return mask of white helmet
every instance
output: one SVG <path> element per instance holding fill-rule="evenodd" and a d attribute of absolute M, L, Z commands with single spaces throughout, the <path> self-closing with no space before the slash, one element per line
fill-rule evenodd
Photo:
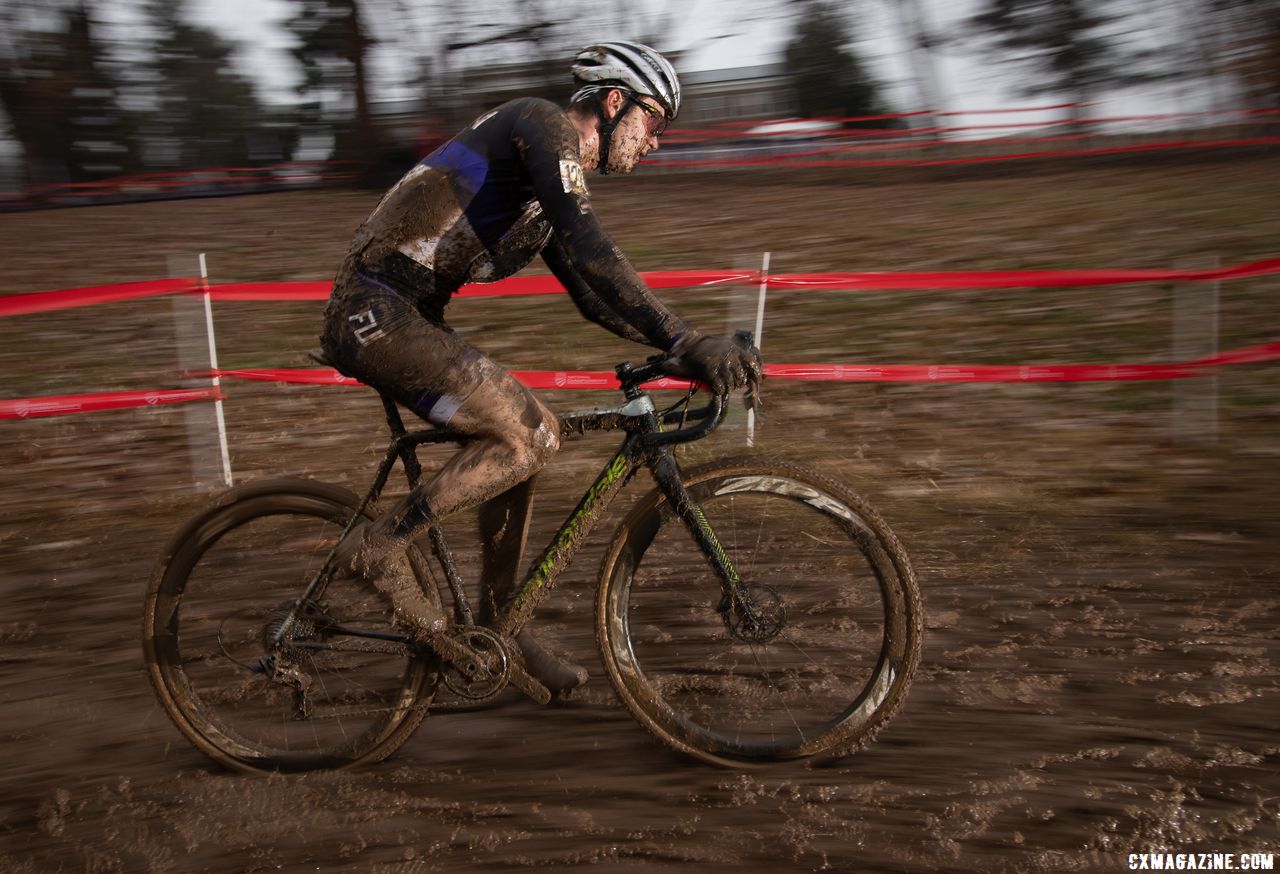
<path fill-rule="evenodd" d="M 581 86 L 571 100 L 575 103 L 591 94 L 614 88 L 652 97 L 661 104 L 669 120 L 677 117 L 681 100 L 681 89 L 674 67 L 659 53 L 645 45 L 627 41 L 611 41 L 587 46 L 578 53 L 571 69 L 576 83 Z"/>

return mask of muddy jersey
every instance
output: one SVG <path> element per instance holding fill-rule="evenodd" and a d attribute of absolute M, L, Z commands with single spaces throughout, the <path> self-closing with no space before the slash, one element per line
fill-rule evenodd
<path fill-rule="evenodd" d="M 667 350 L 687 327 L 646 288 L 630 263 L 603 230 L 591 206 L 580 158 L 578 133 L 566 113 L 549 101 L 527 98 L 509 102 L 485 114 L 410 170 L 385 196 L 357 232 L 335 286 L 335 297 L 353 280 L 372 279 L 412 298 L 423 316 L 443 322 L 443 308 L 463 283 L 495 281 L 519 270 L 540 253 L 585 316 L 620 335 Z"/>

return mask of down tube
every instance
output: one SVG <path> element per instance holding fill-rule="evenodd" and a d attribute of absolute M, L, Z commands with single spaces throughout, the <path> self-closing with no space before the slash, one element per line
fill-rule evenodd
<path fill-rule="evenodd" d="M 524 626 L 575 553 L 579 544 L 587 537 L 634 467 L 629 457 L 629 440 L 604 468 L 573 511 L 563 524 L 530 573 L 498 630 L 502 636 L 511 636 Z"/>

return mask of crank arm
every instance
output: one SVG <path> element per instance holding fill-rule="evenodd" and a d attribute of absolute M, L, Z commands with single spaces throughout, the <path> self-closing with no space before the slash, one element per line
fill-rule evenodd
<path fill-rule="evenodd" d="M 476 653 L 444 633 L 432 633 L 424 642 L 424 645 L 446 660 L 461 668 L 476 659 Z M 522 658 L 511 658 L 509 682 L 529 698 L 540 704 L 548 704 L 551 699 L 551 694 L 547 687 L 531 676 L 525 667 Z M 512 646 L 508 651 L 515 654 L 519 653 L 518 647 Z"/>

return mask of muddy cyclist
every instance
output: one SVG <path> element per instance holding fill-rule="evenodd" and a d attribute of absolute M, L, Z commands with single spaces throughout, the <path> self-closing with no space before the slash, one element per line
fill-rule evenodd
<path fill-rule="evenodd" d="M 420 633 L 444 629 L 445 617 L 426 603 L 404 556 L 406 546 L 436 520 L 477 504 L 483 553 L 481 622 L 494 618 L 514 593 L 527 532 L 534 477 L 560 447 L 557 415 L 510 374 L 454 332 L 445 320 L 445 306 L 462 284 L 495 281 L 519 271 L 539 253 L 585 317 L 624 338 L 677 354 L 690 374 L 719 392 L 739 387 L 760 378 L 759 351 L 740 347 L 732 338 L 700 334 L 654 296 L 601 226 L 591 204 L 585 173 L 629 173 L 651 151 L 680 108 L 681 90 L 674 68 L 661 54 L 637 42 L 613 41 L 588 46 L 578 53 L 571 69 L 577 88 L 567 111 L 543 99 L 512 100 L 484 114 L 406 173 L 386 194 L 358 230 L 335 279 L 322 334 L 323 351 L 336 369 L 389 395 L 429 423 L 463 432 L 469 440 L 442 468 L 374 522 L 355 530 L 340 547 L 339 559 L 349 572 L 369 578 L 391 597 L 401 624 Z M 527 628 L 516 639 L 530 672 L 551 690 L 566 691 L 586 681 L 586 670 L 553 656 Z"/>

